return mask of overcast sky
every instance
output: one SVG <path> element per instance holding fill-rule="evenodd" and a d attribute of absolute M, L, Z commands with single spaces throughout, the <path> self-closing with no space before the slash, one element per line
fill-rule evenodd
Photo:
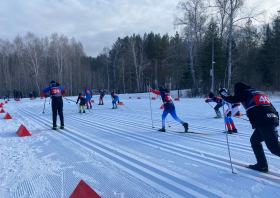
<path fill-rule="evenodd" d="M 84 47 L 85 53 L 88 55 L 95 56 L 99 54 L 105 46 L 111 47 L 118 37 L 130 36 L 134 33 L 142 35 L 146 32 L 148 33 L 152 31 L 155 33 L 174 35 L 175 31 L 173 25 L 173 16 L 176 12 L 176 6 L 180 0 L 0 0 L 0 39 L 6 39 L 13 40 L 17 34 L 24 36 L 29 30 L 40 37 L 50 36 L 54 32 L 65 35 L 69 38 L 74 37 L 77 41 L 81 41 Z M 267 21 L 272 13 L 277 13 L 277 10 L 280 10 L 279 0 L 266 0 L 256 4 L 261 8 L 268 9 Z M 254 0 L 249 1 L 256 2 Z"/>

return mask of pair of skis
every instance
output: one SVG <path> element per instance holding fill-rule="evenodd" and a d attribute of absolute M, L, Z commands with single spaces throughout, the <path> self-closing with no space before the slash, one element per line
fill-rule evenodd
<path fill-rule="evenodd" d="M 171 133 L 169 132 L 174 133 L 186 134 L 190 134 L 203 135 L 213 135 L 211 134 L 203 133 L 199 132 L 195 132 L 187 131 L 189 132 L 177 131 L 166 131 L 167 133 Z"/>

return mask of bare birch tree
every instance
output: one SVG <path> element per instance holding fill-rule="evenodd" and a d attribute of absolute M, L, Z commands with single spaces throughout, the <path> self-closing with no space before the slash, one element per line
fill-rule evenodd
<path fill-rule="evenodd" d="M 192 77 L 195 91 L 195 96 L 198 97 L 199 93 L 198 86 L 196 81 L 194 59 L 196 55 L 196 51 L 202 36 L 203 32 L 205 31 L 204 28 L 206 21 L 206 13 L 207 9 L 205 5 L 203 0 L 187 0 L 179 2 L 177 7 L 182 13 L 183 11 L 183 16 L 174 16 L 174 25 L 178 27 L 179 26 L 183 26 L 182 31 L 183 36 L 184 34 L 184 42 L 186 45 L 188 49 L 189 54 L 189 58 L 190 64 L 189 62 Z"/>

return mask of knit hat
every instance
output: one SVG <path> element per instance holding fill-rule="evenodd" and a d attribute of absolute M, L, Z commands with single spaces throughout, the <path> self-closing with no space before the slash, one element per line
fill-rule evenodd
<path fill-rule="evenodd" d="M 86 86 L 83 88 L 87 89 L 87 86 Z"/>
<path fill-rule="evenodd" d="M 242 82 L 239 82 L 235 84 L 234 87 L 234 94 L 236 95 L 243 91 L 247 89 L 250 89 L 251 87 L 251 86 L 247 84 Z"/>
<path fill-rule="evenodd" d="M 52 79 L 51 84 L 57 83 L 53 80 Z"/>

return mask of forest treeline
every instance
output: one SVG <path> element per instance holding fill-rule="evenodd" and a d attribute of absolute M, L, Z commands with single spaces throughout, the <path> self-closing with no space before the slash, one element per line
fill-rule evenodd
<path fill-rule="evenodd" d="M 175 35 L 170 35 L 151 32 L 143 35 L 135 34 L 118 39 L 110 47 L 106 47 L 95 57 L 87 56 L 84 51 L 82 43 L 78 42 L 73 38 L 69 39 L 65 36 L 55 33 L 50 36 L 41 38 L 30 32 L 23 36 L 17 35 L 13 41 L 0 39 L 0 74 L 1 96 L 5 95 L 7 90 L 21 90 L 25 97 L 31 89 L 39 92 L 47 86 L 51 80 L 55 80 L 68 90 L 67 95 L 77 95 L 86 86 L 95 91 L 99 88 L 118 93 L 125 93 L 146 92 L 148 86 L 155 88 L 162 85 L 174 90 L 191 89 L 194 96 L 203 96 L 211 92 L 212 80 L 210 73 L 212 66 L 212 39 L 214 43 L 214 68 L 215 86 L 213 90 L 217 90 L 220 85 L 231 90 L 235 82 L 242 81 L 262 90 L 279 91 L 280 59 L 280 17 L 276 15 L 272 18 L 271 22 L 253 25 L 253 21 L 263 14 L 250 9 L 249 14 L 241 15 L 244 1 L 238 0 L 215 0 L 210 2 L 203 0 L 186 0 L 179 2 L 177 8 L 178 14 L 174 16 L 174 25 L 178 30 Z"/>

